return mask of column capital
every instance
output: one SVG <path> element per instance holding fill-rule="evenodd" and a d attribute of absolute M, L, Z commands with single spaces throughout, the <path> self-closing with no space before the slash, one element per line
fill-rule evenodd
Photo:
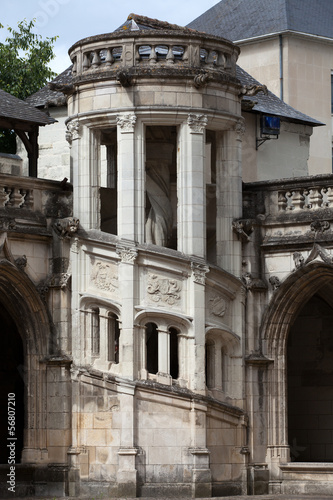
<path fill-rule="evenodd" d="M 135 114 L 133 113 L 125 113 L 127 114 L 122 114 L 117 116 L 117 124 L 119 127 L 121 133 L 133 133 L 134 131 L 137 118 Z"/>
<path fill-rule="evenodd" d="M 190 133 L 195 134 L 203 134 L 208 122 L 208 119 L 206 115 L 202 114 L 190 114 L 189 113 L 187 122 L 190 128 Z"/>
<path fill-rule="evenodd" d="M 134 247 L 125 246 L 121 245 L 117 245 L 116 248 L 116 252 L 120 257 L 122 262 L 134 265 L 136 259 L 138 255 L 138 250 Z"/>
<path fill-rule="evenodd" d="M 191 263 L 191 267 L 193 275 L 194 282 L 203 285 L 205 285 L 205 281 L 206 275 L 209 271 L 209 267 L 205 264 L 200 262 L 192 261 Z"/>
<path fill-rule="evenodd" d="M 72 141 L 81 138 L 82 127 L 78 119 L 70 121 L 66 124 L 67 128 L 65 136 L 67 141 L 71 147 Z"/>

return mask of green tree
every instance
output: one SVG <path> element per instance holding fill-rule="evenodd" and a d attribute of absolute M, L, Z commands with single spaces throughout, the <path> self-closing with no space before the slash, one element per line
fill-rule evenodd
<path fill-rule="evenodd" d="M 57 37 L 53 37 L 44 39 L 39 35 L 33 32 L 34 25 L 34 21 L 23 20 L 19 22 L 17 30 L 10 27 L 5 28 L 0 23 L 0 29 L 7 29 L 8 35 L 4 43 L 0 43 L 0 88 L 18 98 L 23 99 L 34 93 L 44 86 L 48 82 L 57 75 L 50 69 L 49 64 L 54 57 L 53 47 Z M 0 133 L 0 151 L 8 153 L 16 153 L 16 139 L 13 131 L 3 130 Z"/>

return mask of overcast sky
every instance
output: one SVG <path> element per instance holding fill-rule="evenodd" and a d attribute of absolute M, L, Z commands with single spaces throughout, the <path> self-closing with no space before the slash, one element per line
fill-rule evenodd
<path fill-rule="evenodd" d="M 130 13 L 134 13 L 184 26 L 219 2 L 215 0 L 169 0 L 144 0 L 138 1 L 128 0 L 1 0 L 0 23 L 5 26 L 16 27 L 19 21 L 36 19 L 35 32 L 45 37 L 59 36 L 55 46 L 56 57 L 51 66 L 55 72 L 60 73 L 70 65 L 70 61 L 68 57 L 68 50 L 70 46 L 80 39 L 97 34 L 112 32 L 122 24 Z M 0 41 L 3 41 L 7 33 L 3 28 L 0 32 Z"/>

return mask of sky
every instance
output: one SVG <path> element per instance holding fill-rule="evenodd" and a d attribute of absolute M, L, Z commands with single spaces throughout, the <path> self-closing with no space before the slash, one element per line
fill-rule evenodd
<path fill-rule="evenodd" d="M 36 19 L 34 32 L 42 36 L 43 38 L 57 36 L 59 37 L 54 45 L 55 58 L 50 65 L 54 72 L 59 73 L 66 69 L 70 64 L 68 49 L 77 41 L 83 38 L 99 34 L 112 32 L 122 24 L 130 13 L 134 13 L 180 25 L 185 26 L 220 1 L 214 0 L 205 0 L 204 6 L 202 0 L 143 0 L 139 1 L 129 0 L 7 0 L 1 0 L 0 22 L 5 28 L 9 26 L 16 28 L 18 23 L 24 19 L 28 21 Z M 0 42 L 3 42 L 8 34 L 7 30 L 3 29 L 0 32 Z"/>

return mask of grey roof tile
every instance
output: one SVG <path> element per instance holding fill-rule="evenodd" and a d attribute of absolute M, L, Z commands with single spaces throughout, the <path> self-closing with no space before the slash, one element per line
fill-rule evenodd
<path fill-rule="evenodd" d="M 50 89 L 48 84 L 38 91 L 25 99 L 25 102 L 33 106 L 37 107 L 60 106 L 66 104 L 66 99 L 63 93 L 59 91 L 55 91 Z M 54 79 L 53 82 L 59 84 L 67 83 L 71 81 L 72 77 L 71 75 L 72 65 L 71 65 Z"/>
<path fill-rule="evenodd" d="M 267 95 L 260 93 L 254 96 L 247 96 L 243 99 L 257 103 L 252 107 L 252 112 L 264 113 L 278 116 L 285 120 L 307 124 L 313 126 L 320 126 L 324 124 L 296 110 L 277 97 L 271 92 L 269 90 Z M 242 85 L 246 86 L 257 85 L 261 84 L 249 74 L 237 65 L 236 70 L 237 78 L 241 81 Z"/>
<path fill-rule="evenodd" d="M 333 38 L 333 0 L 222 0 L 186 26 L 187 27 L 230 39 L 236 41 L 272 33 L 287 31 L 294 31 Z"/>
<path fill-rule="evenodd" d="M 47 115 L 47 114 L 39 110 L 25 102 L 13 96 L 2 90 L 0 90 L 0 117 L 3 118 L 17 121 L 21 121 L 38 124 L 39 125 L 45 125 L 50 124 L 55 122 L 55 120 Z"/>

